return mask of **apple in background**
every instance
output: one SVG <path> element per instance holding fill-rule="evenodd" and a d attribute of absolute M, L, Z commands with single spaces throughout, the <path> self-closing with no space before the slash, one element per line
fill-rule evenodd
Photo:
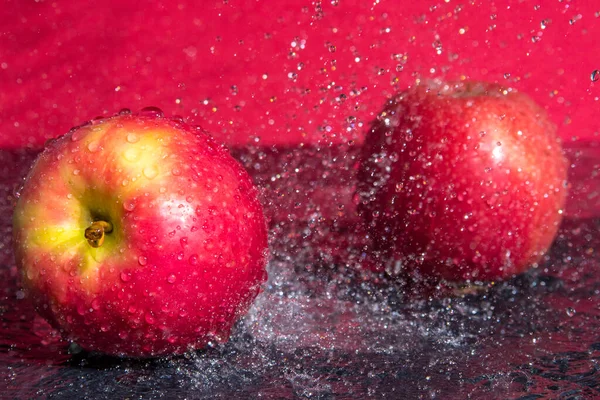
<path fill-rule="evenodd" d="M 203 132 L 173 119 L 164 118 L 158 109 L 144 109 L 137 115 L 124 114 L 88 123 L 49 143 L 35 162 L 20 193 L 14 212 L 13 223 L 15 256 L 24 284 L 38 311 L 68 338 L 88 350 L 113 355 L 142 357 L 181 353 L 205 346 L 210 340 L 225 341 L 235 320 L 246 312 L 266 278 L 267 238 L 266 225 L 255 188 L 246 172 L 224 148 Z"/>
<path fill-rule="evenodd" d="M 551 244 L 561 221 L 567 190 L 567 166 L 556 131 L 545 112 L 526 95 L 494 84 L 467 81 L 447 83 L 434 81 L 417 85 L 393 98 L 379 116 L 368 136 L 362 153 L 358 177 L 359 212 L 365 220 L 380 264 L 390 272 L 408 271 L 409 276 L 461 282 L 490 281 L 507 278 L 524 271 L 539 261 Z"/>

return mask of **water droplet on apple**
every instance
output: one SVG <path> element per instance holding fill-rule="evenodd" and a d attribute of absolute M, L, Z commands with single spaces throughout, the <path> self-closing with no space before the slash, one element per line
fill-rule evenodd
<path fill-rule="evenodd" d="M 149 117 L 160 118 L 164 117 L 164 115 L 163 111 L 159 108 L 150 106 L 151 107 L 146 107 L 140 110 L 139 115 L 143 117 Z"/>
<path fill-rule="evenodd" d="M 198 255 L 196 254 L 194 254 L 190 256 L 188 260 L 191 265 L 197 265 L 198 263 Z"/>
<path fill-rule="evenodd" d="M 101 325 L 100 329 L 102 332 L 106 332 L 110 330 L 110 326 L 106 324 L 102 325 Z"/>
<path fill-rule="evenodd" d="M 135 202 L 132 200 L 128 200 L 130 201 L 125 201 L 123 204 L 123 208 L 127 211 L 133 211 L 135 208 Z"/>
<path fill-rule="evenodd" d="M 99 299 L 97 298 L 96 298 L 92 301 L 91 305 L 92 309 L 96 310 L 100 309 L 101 303 Z"/>
<path fill-rule="evenodd" d="M 127 282 L 131 280 L 131 276 L 130 274 L 125 272 L 121 272 L 120 277 L 120 278 L 123 282 Z"/>
<path fill-rule="evenodd" d="M 120 331 L 118 335 L 120 339 L 124 340 L 128 337 L 128 333 L 125 331 Z"/>
<path fill-rule="evenodd" d="M 101 148 L 100 145 L 98 141 L 93 141 L 89 143 L 88 142 L 87 149 L 91 152 L 93 153 L 97 152 L 102 149 Z"/>
<path fill-rule="evenodd" d="M 125 115 L 129 115 L 133 112 L 131 110 L 127 108 L 125 108 L 121 109 L 118 113 L 118 115 L 124 116 Z"/>
<path fill-rule="evenodd" d="M 123 156 L 126 160 L 130 162 L 134 162 L 138 160 L 140 156 L 140 153 L 137 148 L 133 147 L 132 147 L 128 149 L 123 153 Z"/>
<path fill-rule="evenodd" d="M 158 174 L 158 168 L 155 166 L 145 166 L 143 170 L 143 174 L 146 178 L 150 179 L 154 179 Z"/>
<path fill-rule="evenodd" d="M 155 323 L 155 319 L 150 313 L 146 313 L 145 316 L 145 320 L 148 324 L 152 324 L 151 325 Z"/>
<path fill-rule="evenodd" d="M 80 303 L 77 307 L 77 312 L 78 314 L 84 316 L 86 312 L 86 308 L 85 305 L 81 304 Z"/>
<path fill-rule="evenodd" d="M 80 170 L 78 169 L 75 169 L 75 171 L 74 169 L 72 173 L 74 173 L 72 174 L 78 176 L 80 174 Z"/>
<path fill-rule="evenodd" d="M 171 171 L 174 176 L 178 176 L 181 175 L 181 169 L 177 167 L 174 167 Z"/>
<path fill-rule="evenodd" d="M 142 266 L 148 265 L 147 264 L 147 258 L 143 256 L 139 256 L 138 259 L 138 263 Z"/>
<path fill-rule="evenodd" d="M 172 274 L 167 278 L 167 282 L 171 284 L 175 283 L 176 281 L 176 276 L 173 274 Z"/>
<path fill-rule="evenodd" d="M 128 308 L 128 313 L 133 314 L 137 311 L 137 309 L 134 305 L 130 305 Z"/>
<path fill-rule="evenodd" d="M 129 133 L 128 133 L 126 138 L 127 142 L 131 143 L 135 143 L 139 141 L 139 137 L 135 133 L 131 132 Z"/>
<path fill-rule="evenodd" d="M 71 139 L 73 142 L 78 141 L 84 136 L 84 132 L 80 129 L 79 128 L 75 128 L 71 135 Z"/>

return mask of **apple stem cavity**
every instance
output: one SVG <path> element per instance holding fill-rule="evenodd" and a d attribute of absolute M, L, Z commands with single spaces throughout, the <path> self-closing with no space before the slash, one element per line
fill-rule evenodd
<path fill-rule="evenodd" d="M 100 247 L 103 243 L 105 238 L 105 234 L 112 232 L 113 228 L 111 223 L 103 220 L 99 220 L 93 222 L 85 231 L 85 237 L 90 245 L 95 248 Z"/>

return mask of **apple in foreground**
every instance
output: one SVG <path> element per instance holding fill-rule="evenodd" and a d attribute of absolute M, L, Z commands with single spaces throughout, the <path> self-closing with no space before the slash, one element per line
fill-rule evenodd
<path fill-rule="evenodd" d="M 551 244 L 561 221 L 567 190 L 567 164 L 554 126 L 544 111 L 525 94 L 495 84 L 465 81 L 448 83 L 434 81 L 412 87 L 391 100 L 379 116 L 368 136 L 361 157 L 358 188 L 359 212 L 366 222 L 381 268 L 435 281 L 440 279 L 459 282 L 493 281 L 511 277 L 538 263 Z"/>
<path fill-rule="evenodd" d="M 120 115 L 86 124 L 51 142 L 38 157 L 27 177 L 14 210 L 13 226 L 15 259 L 22 275 L 23 284 L 39 313 L 68 338 L 85 349 L 111 355 L 145 357 L 180 353 L 203 347 L 210 341 L 225 341 L 236 319 L 246 312 L 266 278 L 267 239 L 266 226 L 256 189 L 244 169 L 218 144 L 204 132 L 150 110 L 143 110 L 137 115 Z"/>

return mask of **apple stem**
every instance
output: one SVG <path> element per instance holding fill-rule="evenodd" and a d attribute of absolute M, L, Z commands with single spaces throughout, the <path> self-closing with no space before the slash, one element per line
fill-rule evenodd
<path fill-rule="evenodd" d="M 94 221 L 85 231 L 85 237 L 90 245 L 95 248 L 99 247 L 103 244 L 105 237 L 105 233 L 111 233 L 113 228 L 111 223 L 106 221 L 98 220 L 100 221 Z"/>

